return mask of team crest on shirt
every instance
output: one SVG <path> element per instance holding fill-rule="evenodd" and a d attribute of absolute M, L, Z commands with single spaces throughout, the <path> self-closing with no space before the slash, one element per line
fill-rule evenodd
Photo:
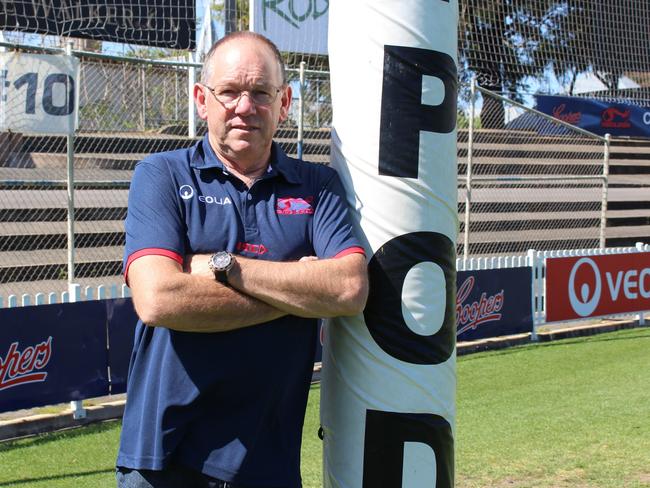
<path fill-rule="evenodd" d="M 277 199 L 276 208 L 276 214 L 288 215 L 307 214 L 311 215 L 314 213 L 313 202 L 313 196 L 310 196 L 302 198 L 300 197 L 296 198 L 290 197 Z"/>

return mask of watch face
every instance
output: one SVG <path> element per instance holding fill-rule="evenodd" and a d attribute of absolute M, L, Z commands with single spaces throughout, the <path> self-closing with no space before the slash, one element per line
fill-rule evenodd
<path fill-rule="evenodd" d="M 215 269 L 219 270 L 223 270 L 227 268 L 230 264 L 232 259 L 229 253 L 225 252 L 219 252 L 212 257 L 212 263 Z"/>

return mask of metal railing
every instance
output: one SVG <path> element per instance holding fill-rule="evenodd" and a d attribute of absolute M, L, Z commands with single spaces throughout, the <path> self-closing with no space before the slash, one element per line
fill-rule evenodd
<path fill-rule="evenodd" d="M 609 166 L 610 135 L 602 137 L 552 117 L 511 99 L 480 87 L 473 81 L 470 88 L 468 130 L 459 137 L 459 191 L 464 208 L 461 230 L 462 253 L 464 257 L 515 252 L 525 253 L 526 249 L 543 247 L 545 241 L 555 248 L 605 246 L 605 236 Z M 516 242 L 516 248 L 504 249 L 503 241 Z M 483 129 L 478 123 L 497 129 Z M 466 154 L 463 171 L 462 151 Z M 476 108 L 481 103 L 480 118 Z"/>

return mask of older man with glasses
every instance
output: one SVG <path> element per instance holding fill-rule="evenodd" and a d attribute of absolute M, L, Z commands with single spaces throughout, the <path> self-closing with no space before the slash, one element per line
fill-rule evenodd
<path fill-rule="evenodd" d="M 240 32 L 227 36 L 213 46 L 206 58 L 200 82 L 193 87 L 198 116 L 207 121 L 207 135 L 192 148 L 151 155 L 137 165 L 129 193 L 124 270 L 139 318 L 128 380 L 127 401 L 117 462 L 118 487 L 236 487 L 300 488 L 300 442 L 313 362 L 317 318 L 359 314 L 364 307 L 368 291 L 364 251 L 352 230 L 342 186 L 334 170 L 288 157 L 272 139 L 279 124 L 287 118 L 291 99 L 281 56 L 274 44 L 259 34 Z"/>

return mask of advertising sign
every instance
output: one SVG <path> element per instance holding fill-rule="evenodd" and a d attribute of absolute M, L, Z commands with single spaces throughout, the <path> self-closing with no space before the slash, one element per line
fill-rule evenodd
<path fill-rule="evenodd" d="M 629 253 L 623 254 L 582 257 L 546 258 L 546 320 L 550 322 L 650 310 L 650 253 Z"/>
<path fill-rule="evenodd" d="M 106 308 L 108 333 L 108 363 L 110 371 L 110 388 L 111 394 L 117 394 L 126 392 L 128 369 L 134 341 L 135 326 L 138 319 L 133 306 L 132 299 L 128 298 L 119 298 L 121 299 L 103 300 Z"/>
<path fill-rule="evenodd" d="M 457 321 L 457 341 L 470 341 L 484 338 L 530 332 L 532 328 L 531 277 L 532 269 L 529 267 L 471 271 L 458 271 L 457 277 L 456 313 Z"/>
<path fill-rule="evenodd" d="M 78 98 L 77 87 L 79 62 L 77 58 L 66 56 L 27 54 L 16 52 L 0 53 L 0 131 L 10 130 L 15 132 L 26 133 L 71 134 L 76 129 Z"/>
<path fill-rule="evenodd" d="M 608 133 L 614 136 L 633 136 L 650 137 L 650 107 L 645 107 L 622 103 L 615 103 L 592 99 L 577 97 L 551 96 L 537 96 L 537 110 L 576 126 L 580 127 L 596 134 L 603 135 Z"/>
<path fill-rule="evenodd" d="M 272 40 L 278 47 L 280 51 L 324 55 L 328 54 L 327 45 L 329 0 L 293 0 L 287 1 L 251 0 L 251 30 L 261 34 Z"/>
<path fill-rule="evenodd" d="M 100 301 L 84 302 L 0 309 L 0 407 L 0 411 L 8 411 L 108 395 L 108 380 L 105 317 L 105 305 Z"/>

